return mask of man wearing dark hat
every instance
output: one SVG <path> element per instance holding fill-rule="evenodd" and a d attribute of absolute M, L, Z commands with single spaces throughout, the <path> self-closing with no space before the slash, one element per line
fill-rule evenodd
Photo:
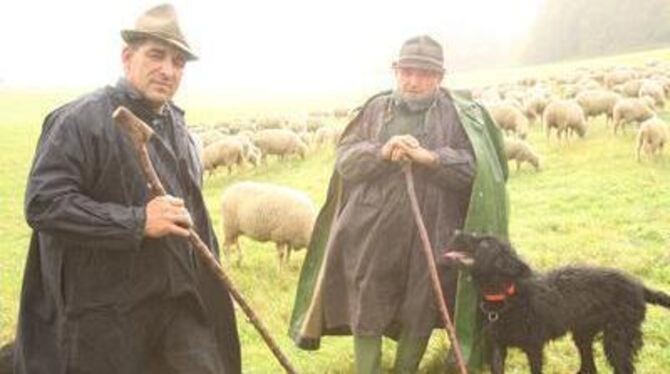
<path fill-rule="evenodd" d="M 505 185 L 507 172 L 500 133 L 483 107 L 440 87 L 444 75 L 442 46 L 429 36 L 418 36 L 404 42 L 394 66 L 396 89 L 373 96 L 346 129 L 338 146 L 334 173 L 329 187 L 328 198 L 318 217 L 301 275 L 291 322 L 290 334 L 302 349 L 318 349 L 321 336 L 351 334 L 354 338 L 355 366 L 358 373 L 381 373 L 381 336 L 388 336 L 398 341 L 394 370 L 399 373 L 416 373 L 433 328 L 441 325 L 417 228 L 412 213 L 401 162 L 411 162 L 418 200 L 436 258 L 446 247 L 456 229 L 507 235 L 507 211 Z M 468 367 L 481 367 L 481 343 L 476 316 L 477 297 L 467 276 L 459 276 L 455 270 L 442 269 L 441 276 L 449 309 L 456 314 L 457 332 Z"/>
<path fill-rule="evenodd" d="M 121 31 L 125 44 L 121 55 L 125 76 L 118 83 L 86 95 L 51 112 L 45 120 L 28 181 L 25 199 L 25 216 L 33 230 L 23 282 L 15 356 L 15 373 L 241 373 L 239 343 L 233 307 L 228 292 L 200 261 L 187 239 L 189 227 L 193 227 L 218 258 L 218 244 L 201 194 L 202 173 L 195 146 L 185 127 L 184 112 L 170 101 L 179 86 L 186 63 L 197 58 L 179 29 L 174 7 L 160 4 L 140 16 L 134 29 Z M 112 113 L 120 105 L 126 106 L 155 130 L 156 134 L 146 145 L 157 172 L 170 196 L 152 198 L 131 143 L 113 122 Z"/>

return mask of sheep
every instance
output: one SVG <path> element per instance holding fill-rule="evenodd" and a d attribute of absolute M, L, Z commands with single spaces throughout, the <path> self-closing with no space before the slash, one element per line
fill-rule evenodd
<path fill-rule="evenodd" d="M 662 153 L 664 145 L 668 140 L 670 136 L 669 131 L 664 121 L 657 117 L 653 117 L 641 123 L 637 136 L 635 156 L 638 163 L 641 159 L 640 155 L 642 148 L 648 156 L 652 157 L 657 154 L 659 155 Z"/>
<path fill-rule="evenodd" d="M 526 116 L 533 124 L 538 117 L 542 123 L 542 114 L 544 110 L 548 103 L 548 100 L 545 95 L 533 94 L 525 99 L 525 107 L 524 112 Z"/>
<path fill-rule="evenodd" d="M 516 160 L 517 171 L 520 170 L 521 165 L 524 161 L 533 165 L 536 171 L 540 171 L 540 161 L 538 156 L 527 142 L 523 140 L 513 138 L 505 137 L 504 142 L 506 156 L 508 160 Z"/>
<path fill-rule="evenodd" d="M 285 155 L 296 154 L 304 159 L 308 149 L 307 145 L 305 144 L 295 132 L 287 129 L 267 129 L 256 132 L 253 137 L 253 143 L 261 150 L 264 159 L 266 155 L 278 155 L 281 160 Z"/>
<path fill-rule="evenodd" d="M 308 148 L 312 146 L 315 142 L 315 134 L 314 132 L 306 131 L 302 131 L 298 133 L 299 138 L 308 146 Z"/>
<path fill-rule="evenodd" d="M 497 88 L 493 87 L 489 87 L 480 91 L 479 90 L 473 93 L 473 98 L 483 103 L 494 103 L 501 102 L 502 98 Z"/>
<path fill-rule="evenodd" d="M 646 98 L 623 98 L 616 103 L 613 109 L 614 134 L 616 134 L 618 129 L 623 127 L 626 124 L 630 122 L 642 122 L 650 118 L 655 115 L 653 108 L 653 100 Z"/>
<path fill-rule="evenodd" d="M 576 85 L 580 91 L 601 89 L 602 87 L 600 83 L 591 78 L 584 78 L 582 79 L 576 83 Z"/>
<path fill-rule="evenodd" d="M 659 109 L 663 109 L 665 104 L 665 92 L 663 86 L 659 83 L 655 81 L 651 80 L 644 80 L 641 85 L 639 91 L 639 97 L 651 97 L 654 101 L 655 107 Z"/>
<path fill-rule="evenodd" d="M 257 128 L 262 129 L 281 129 L 289 123 L 286 119 L 275 117 L 263 117 L 265 118 L 260 118 L 256 120 L 256 124 Z"/>
<path fill-rule="evenodd" d="M 629 80 L 637 78 L 637 74 L 635 71 L 628 69 L 618 69 L 613 71 L 606 74 L 604 78 L 605 84 L 607 88 L 612 88 L 616 85 L 622 84 Z"/>
<path fill-rule="evenodd" d="M 195 147 L 195 150 L 199 161 L 202 166 L 204 163 L 204 146 L 200 135 L 194 132 L 189 131 L 189 134 Z"/>
<path fill-rule="evenodd" d="M 243 144 L 237 139 L 226 137 L 215 142 L 209 145 L 204 148 L 202 162 L 204 170 L 209 171 L 210 176 L 216 168 L 220 166 L 224 166 L 228 168 L 228 173 L 232 173 L 232 166 L 236 164 L 240 165 L 244 158 Z"/>
<path fill-rule="evenodd" d="M 650 79 L 656 82 L 662 86 L 664 90 L 664 92 L 666 99 L 670 99 L 670 78 L 662 74 L 655 74 L 650 77 Z"/>
<path fill-rule="evenodd" d="M 262 154 L 259 148 L 255 146 L 251 139 L 254 134 L 246 130 L 234 135 L 227 135 L 225 139 L 232 139 L 238 141 L 242 144 L 242 156 L 243 160 L 250 163 L 255 166 L 259 166 Z"/>
<path fill-rule="evenodd" d="M 488 108 L 490 113 L 498 127 L 499 127 L 506 132 L 515 134 L 524 140 L 528 133 L 528 124 L 529 122 L 527 118 L 519 108 L 511 104 L 500 104 L 498 105 L 493 105 Z"/>
<path fill-rule="evenodd" d="M 270 241 L 276 244 L 280 270 L 283 264 L 288 264 L 291 250 L 306 248 L 310 240 L 317 212 L 315 206 L 309 197 L 302 192 L 286 187 L 271 184 L 254 182 L 240 182 L 229 187 L 223 192 L 221 205 L 222 209 L 224 239 L 224 251 L 226 259 L 230 260 L 230 247 L 234 244 L 238 252 L 237 265 L 241 264 L 242 254 L 238 239 L 241 234 L 257 241 L 264 242 Z"/>
<path fill-rule="evenodd" d="M 632 80 L 630 80 L 626 82 L 622 85 L 620 86 L 621 92 L 624 96 L 629 97 L 637 97 L 639 96 L 639 92 L 642 85 L 642 80 L 636 79 Z"/>
<path fill-rule="evenodd" d="M 544 122 L 547 139 L 549 140 L 551 129 L 555 127 L 557 130 L 557 136 L 560 141 L 564 133 L 567 137 L 569 131 L 575 131 L 581 137 L 585 136 L 586 128 L 586 123 L 583 110 L 575 101 L 569 100 L 555 100 L 547 106 L 543 115 Z"/>
<path fill-rule="evenodd" d="M 614 92 L 606 90 L 586 90 L 577 95 L 576 100 L 577 102 L 583 109 L 586 121 L 588 121 L 590 117 L 596 117 L 603 114 L 606 114 L 606 124 L 612 120 L 613 116 L 613 109 L 616 102 L 620 99 L 620 95 Z"/>
<path fill-rule="evenodd" d="M 206 131 L 198 134 L 201 141 L 203 147 L 206 147 L 211 144 L 223 138 L 225 135 L 224 133 L 218 130 L 208 130 Z"/>
<path fill-rule="evenodd" d="M 322 127 L 317 130 L 314 137 L 314 143 L 319 146 L 321 145 L 325 145 L 329 144 L 335 146 L 339 140 L 341 134 L 343 130 L 340 126 L 327 126 L 326 127 Z"/>
<path fill-rule="evenodd" d="M 342 107 L 338 107 L 338 108 L 333 109 L 332 116 L 333 114 L 333 117 L 338 119 L 345 118 L 349 117 L 351 111 L 347 108 Z"/>

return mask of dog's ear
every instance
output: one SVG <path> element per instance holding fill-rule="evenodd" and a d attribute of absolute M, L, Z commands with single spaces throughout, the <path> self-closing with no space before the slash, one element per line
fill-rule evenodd
<path fill-rule="evenodd" d="M 450 250 L 473 253 L 476 246 L 478 237 L 474 234 L 465 232 L 461 230 L 455 230 L 453 236 L 448 245 L 448 250 Z"/>
<path fill-rule="evenodd" d="M 532 272 L 529 266 L 519 258 L 515 258 L 513 262 L 513 267 L 512 265 L 514 279 L 515 278 L 525 278 L 531 275 L 533 273 Z"/>

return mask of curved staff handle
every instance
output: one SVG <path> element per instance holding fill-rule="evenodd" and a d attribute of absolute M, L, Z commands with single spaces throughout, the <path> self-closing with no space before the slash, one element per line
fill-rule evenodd
<path fill-rule="evenodd" d="M 245 300 L 216 260 L 212 253 L 193 228 L 189 228 L 189 240 L 202 260 L 230 292 L 233 298 L 243 311 L 287 373 L 293 374 L 297 373 L 258 317 Z M 153 196 L 162 196 L 167 194 L 161 182 L 149 157 L 146 145 L 155 132 L 150 127 L 124 106 L 120 106 L 113 112 L 113 117 L 117 125 L 129 136 L 137 154 L 143 173 Z"/>

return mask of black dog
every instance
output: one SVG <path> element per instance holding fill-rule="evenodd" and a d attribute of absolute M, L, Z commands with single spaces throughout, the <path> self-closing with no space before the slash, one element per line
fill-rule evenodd
<path fill-rule="evenodd" d="M 542 373 L 543 346 L 549 341 L 560 337 L 570 332 L 579 351 L 581 361 L 580 374 L 596 373 L 592 345 L 595 336 L 602 332 L 605 354 L 615 374 L 628 374 L 634 372 L 634 360 L 642 344 L 641 324 L 645 318 L 646 302 L 670 308 L 670 295 L 649 289 L 638 281 L 616 270 L 590 267 L 563 267 L 544 274 L 536 274 L 517 255 L 509 243 L 492 236 L 476 236 L 459 232 L 452 241 L 449 251 L 444 255 L 445 259 L 457 260 L 468 266 L 482 296 L 481 309 L 485 316 L 485 329 L 488 333 L 491 344 L 490 364 L 492 373 L 503 373 L 507 347 L 518 347 L 526 353 L 533 374 Z"/>

